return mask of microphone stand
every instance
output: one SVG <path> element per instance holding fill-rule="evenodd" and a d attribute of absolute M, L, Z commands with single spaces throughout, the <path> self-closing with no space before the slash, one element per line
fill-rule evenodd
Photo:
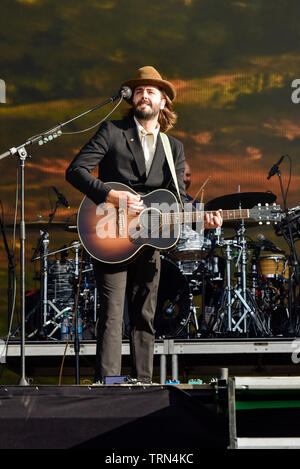
<path fill-rule="evenodd" d="M 21 198 L 20 221 L 20 290 L 21 312 L 21 374 L 20 379 L 18 384 L 25 386 L 29 384 L 26 378 L 25 369 L 25 241 L 26 237 L 25 228 L 25 199 L 24 195 L 25 185 L 25 161 L 28 156 L 25 147 L 21 147 L 18 151 L 20 168 L 21 172 L 20 185 Z"/>
<path fill-rule="evenodd" d="M 40 252 L 43 242 L 45 238 L 49 234 L 48 231 L 49 228 L 53 220 L 55 215 L 58 208 L 61 204 L 60 200 L 57 200 L 56 203 L 55 207 L 53 212 L 49 214 L 49 220 L 45 228 L 46 229 L 41 230 L 41 234 L 36 248 L 32 256 L 31 261 L 32 262 L 33 262 L 38 259 L 36 259 L 37 254 Z"/>
<path fill-rule="evenodd" d="M 20 378 L 18 384 L 22 386 L 27 386 L 29 384 L 26 378 L 25 363 L 26 362 L 25 357 L 25 242 L 26 238 L 25 215 L 25 165 L 26 159 L 32 157 L 27 154 L 26 147 L 35 143 L 42 145 L 51 141 L 61 135 L 62 133 L 61 129 L 65 126 L 78 119 L 99 108 L 120 98 L 120 104 L 123 97 L 121 90 L 118 94 L 66 121 L 57 125 L 42 133 L 29 138 L 26 142 L 16 147 L 11 148 L 0 155 L 0 160 L 12 155 L 18 154 L 20 167 L 20 198 L 21 202 L 20 213 L 20 297 L 21 319 L 21 331 L 20 352 L 21 356 L 20 365 Z"/>

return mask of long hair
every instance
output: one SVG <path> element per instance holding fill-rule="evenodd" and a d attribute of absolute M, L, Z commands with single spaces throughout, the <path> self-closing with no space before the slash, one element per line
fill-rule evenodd
<path fill-rule="evenodd" d="M 176 124 L 177 120 L 177 115 L 174 111 L 173 108 L 173 104 L 171 100 L 168 96 L 164 91 L 162 91 L 162 95 L 166 100 L 166 104 L 163 110 L 160 110 L 158 121 L 162 132 L 166 132 L 172 128 Z"/>
<path fill-rule="evenodd" d="M 165 105 L 164 109 L 163 109 L 159 111 L 158 122 L 160 126 L 160 131 L 162 132 L 166 132 L 172 128 L 175 124 L 177 121 L 177 114 L 174 112 L 173 107 L 173 103 L 164 90 L 160 89 L 162 96 L 166 101 L 166 105 Z M 126 112 L 124 117 L 131 117 L 135 114 L 132 107 Z M 130 100 L 128 104 L 132 104 L 132 100 Z"/>

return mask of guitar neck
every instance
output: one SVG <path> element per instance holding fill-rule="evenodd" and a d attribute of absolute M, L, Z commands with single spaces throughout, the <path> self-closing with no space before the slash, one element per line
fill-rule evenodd
<path fill-rule="evenodd" d="M 212 213 L 212 211 L 195 211 L 191 212 L 166 213 L 162 213 L 162 222 L 166 224 L 180 223 L 180 224 L 184 223 L 188 223 L 199 222 L 202 220 L 206 213 Z M 238 209 L 234 210 L 221 210 L 223 221 L 232 220 L 236 220 L 245 219 L 249 218 L 249 209 Z"/>

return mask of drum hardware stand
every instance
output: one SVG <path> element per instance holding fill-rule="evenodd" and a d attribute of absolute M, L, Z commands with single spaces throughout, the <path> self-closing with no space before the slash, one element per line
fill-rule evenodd
<path fill-rule="evenodd" d="M 225 317 L 227 316 L 227 323 L 226 332 L 230 334 L 236 332 L 247 334 L 247 315 L 250 315 L 250 318 L 256 326 L 259 331 L 264 334 L 269 335 L 270 333 L 265 326 L 264 322 L 259 316 L 260 311 L 256 312 L 258 309 L 255 300 L 252 296 L 246 285 L 246 275 L 247 255 L 244 234 L 244 228 L 242 228 L 242 243 L 240 244 L 233 240 L 224 240 L 223 243 L 226 247 L 226 284 L 223 302 L 223 306 L 221 306 L 221 313 L 219 318 L 216 318 L 214 329 L 215 332 L 222 332 L 222 329 Z M 241 262 L 241 281 L 235 286 L 231 287 L 231 273 L 232 251 L 231 246 L 237 247 L 240 251 L 236 265 L 238 266 Z M 236 319 L 234 314 L 237 309 L 239 318 Z M 233 306 L 236 300 L 237 300 L 234 310 Z M 243 321 L 243 327 L 240 326 Z"/>
<path fill-rule="evenodd" d="M 48 303 L 51 307 L 57 314 L 55 315 L 53 319 L 49 319 L 44 322 L 42 327 L 45 327 L 51 324 L 54 326 L 54 327 L 51 333 L 47 335 L 48 338 L 52 338 L 52 337 L 55 333 L 61 326 L 55 321 L 62 316 L 64 312 L 70 311 L 72 309 L 69 307 L 67 307 L 60 311 L 51 301 L 52 300 L 48 300 Z M 39 334 L 39 329 L 37 329 L 27 336 L 29 337 L 28 338 L 34 337 L 38 332 Z"/>
<path fill-rule="evenodd" d="M 207 272 L 206 270 L 204 261 L 200 259 L 199 265 L 193 273 L 190 280 L 188 281 L 190 289 L 189 297 L 190 299 L 190 313 L 188 317 L 187 328 L 187 338 L 191 338 L 190 326 L 192 324 L 195 330 L 194 335 L 199 339 L 203 334 L 202 325 L 206 326 L 204 320 L 204 316 L 202 317 L 201 326 L 199 324 L 197 310 L 200 308 L 194 304 L 194 299 L 193 290 L 200 290 L 200 285 L 201 283 L 202 309 L 204 313 L 205 304 L 205 289 Z M 200 281 L 195 278 L 198 274 L 202 275 Z"/>
<path fill-rule="evenodd" d="M 80 384 L 80 365 L 79 361 L 80 347 L 80 340 L 78 332 L 78 306 L 82 271 L 83 257 L 83 248 L 82 251 L 81 262 L 79 259 L 79 248 L 81 244 L 80 242 L 75 242 L 71 245 L 75 250 L 75 263 L 74 282 L 75 306 L 73 316 L 73 320 L 71 325 L 69 337 L 71 337 L 72 332 L 74 327 L 74 342 L 75 362 L 76 380 L 76 384 Z M 59 377 L 59 384 L 61 383 L 61 379 L 65 355 L 67 349 L 69 338 L 66 345 L 62 363 L 61 365 Z"/>
<path fill-rule="evenodd" d="M 52 338 L 52 336 L 57 329 L 59 327 L 55 321 L 48 319 L 48 304 L 57 312 L 59 311 L 47 297 L 48 291 L 48 256 L 52 254 L 48 252 L 49 238 L 49 234 L 47 230 L 43 230 L 39 239 L 38 245 L 32 257 L 31 261 L 35 261 L 40 259 L 41 263 L 40 290 L 41 293 L 40 298 L 40 303 L 39 307 L 42 318 L 42 324 L 40 323 L 38 328 L 36 329 L 28 335 L 28 338 L 31 338 L 38 334 L 39 336 L 43 335 L 42 331 L 44 327 L 50 324 L 57 326 L 54 331 L 46 336 Z M 36 307 L 26 315 L 25 322 L 29 319 L 29 317 L 36 311 Z M 61 313 L 56 315 L 54 319 L 58 318 L 64 311 L 64 309 Z M 39 257 L 35 257 L 39 250 L 41 254 Z M 13 332 L 15 333 L 19 328 L 18 328 Z"/>
<path fill-rule="evenodd" d="M 193 293 L 191 292 L 189 293 L 190 305 L 190 312 L 188 317 L 187 326 L 187 338 L 191 338 L 190 326 L 193 325 L 195 329 L 195 336 L 199 338 L 200 337 L 201 337 L 198 320 L 197 315 L 197 311 L 198 307 L 194 304 L 193 297 Z M 193 280 L 190 281 L 193 282 Z"/>
<path fill-rule="evenodd" d="M 42 236 L 42 251 L 40 256 L 31 258 L 34 261 L 41 259 L 41 308 L 43 320 L 43 323 L 40 328 L 40 332 L 45 327 L 50 324 L 54 325 L 54 329 L 46 336 L 52 339 L 55 332 L 60 328 L 60 324 L 57 324 L 56 320 L 62 316 L 65 311 L 69 311 L 72 309 L 69 307 L 64 308 L 60 311 L 55 305 L 48 297 L 48 257 L 56 254 L 70 249 L 76 245 L 77 250 L 82 243 L 76 242 L 71 246 L 54 251 L 50 253 L 48 252 L 49 238 L 48 240 L 49 234 L 45 231 Z M 48 319 L 49 317 L 49 305 L 56 314 L 53 319 Z M 75 269 L 78 268 L 78 260 L 75 259 Z M 39 331 L 35 329 L 34 333 L 31 333 L 29 337 L 31 337 Z"/>
<path fill-rule="evenodd" d="M 193 290 L 198 289 L 199 289 L 199 281 L 196 277 L 196 276 L 200 269 L 202 264 L 201 260 L 200 259 L 200 264 L 196 269 L 191 275 L 191 277 L 188 281 L 189 286 L 190 290 L 189 297 L 190 311 L 188 316 L 187 329 L 187 338 L 191 338 L 191 334 L 190 327 L 192 325 L 196 331 L 193 333 L 195 337 L 200 338 L 201 336 L 198 319 L 197 310 L 200 308 L 194 304 L 194 299 Z M 202 275 L 203 277 L 203 272 Z"/>
<path fill-rule="evenodd" d="M 226 254 L 226 282 L 225 293 L 223 301 L 223 304 L 225 300 L 227 305 L 225 305 L 227 317 L 227 332 L 232 332 L 232 299 L 231 292 L 232 294 L 231 279 L 231 266 L 232 256 L 231 245 L 237 246 L 235 241 L 231 240 L 223 240 L 222 244 L 226 246 L 225 252 Z M 219 326 L 222 324 L 225 314 L 225 310 L 220 317 L 221 320 Z M 216 329 L 215 330 L 216 332 L 220 332 Z M 222 310 L 222 305 L 221 308 Z"/>
<path fill-rule="evenodd" d="M 239 307 L 240 305 L 241 317 L 235 325 L 233 329 L 234 330 L 239 327 L 239 324 L 244 320 L 243 333 L 247 333 L 247 314 L 250 314 L 250 318 L 254 320 L 253 321 L 257 327 L 259 331 L 265 335 L 270 335 L 270 330 L 265 326 L 264 321 L 259 317 L 260 311 L 254 297 L 251 292 L 247 289 L 247 272 L 246 270 L 248 262 L 247 247 L 246 245 L 244 224 L 242 223 L 239 242 L 241 243 L 240 257 L 241 261 L 240 260 L 241 268 L 240 267 L 241 275 L 241 280 L 239 288 L 235 288 L 234 291 L 240 302 Z M 248 297 L 249 302 L 250 303 L 246 302 Z"/>
<path fill-rule="evenodd" d="M 49 234 L 48 230 L 55 216 L 56 212 L 60 205 L 62 205 L 62 201 L 58 198 L 56 202 L 55 207 L 53 212 L 49 214 L 49 220 L 45 229 L 40 231 L 40 237 L 36 248 L 31 259 L 31 263 L 32 262 L 40 258 L 36 257 L 37 253 L 42 252 L 40 257 L 41 261 L 41 311 L 43 319 L 43 326 L 46 325 L 47 320 L 48 316 L 48 301 L 47 297 L 48 283 L 48 256 Z"/>
<path fill-rule="evenodd" d="M 204 336 L 206 337 L 212 334 L 212 329 L 215 322 L 215 318 L 216 310 L 215 306 L 208 306 L 206 303 L 206 296 L 207 276 L 209 279 L 210 275 L 206 269 L 204 263 L 204 267 L 202 270 L 202 289 L 201 293 L 202 297 L 202 315 L 200 329 L 200 336 Z M 219 268 L 216 261 L 217 257 L 212 255 L 215 248 L 221 245 L 222 227 L 217 227 L 214 232 L 214 242 L 207 255 L 207 259 L 210 259 L 212 256 L 213 261 L 212 268 L 212 272 L 218 274 L 218 277 L 213 277 L 207 281 L 213 281 L 222 280 L 221 276 L 220 278 Z"/>
<path fill-rule="evenodd" d="M 48 290 L 48 256 L 49 234 L 45 231 L 44 231 L 41 238 L 42 246 L 41 269 L 41 300 L 43 323 L 43 327 L 47 321 L 48 313 L 48 296 L 47 298 Z"/>
<path fill-rule="evenodd" d="M 64 310 L 59 312 L 55 305 L 48 299 L 48 256 L 53 253 L 49 253 L 48 247 L 49 243 L 49 233 L 45 230 L 43 230 L 40 237 L 38 245 L 32 258 L 32 262 L 33 261 L 40 259 L 41 265 L 41 314 L 43 319 L 43 323 L 41 324 L 40 329 L 35 331 L 35 333 L 39 333 L 41 335 L 43 330 L 47 325 L 52 324 L 55 326 L 51 333 L 46 336 L 51 338 L 55 331 L 60 327 L 55 321 L 62 314 Z M 56 314 L 53 321 L 48 319 L 49 315 L 49 305 L 56 313 L 58 312 L 61 314 Z M 41 256 L 35 258 L 37 251 L 41 251 Z"/>
<path fill-rule="evenodd" d="M 238 239 L 238 243 L 240 246 L 240 250 L 238 258 L 236 264 L 238 271 L 238 289 L 234 290 L 240 301 L 239 305 L 241 317 L 237 324 L 235 326 L 237 328 L 240 322 L 244 321 L 243 332 L 246 333 L 247 331 L 247 321 L 246 316 L 248 312 L 255 319 L 255 312 L 253 312 L 247 303 L 247 270 L 248 260 L 247 245 L 245 235 L 245 227 L 244 220 L 242 220 L 240 229 L 237 231 Z M 249 295 L 252 300 L 251 291 Z"/>
<path fill-rule="evenodd" d="M 78 306 L 79 292 L 81 273 L 79 265 L 79 243 L 75 243 L 75 269 L 74 276 L 75 284 L 73 285 L 77 287 L 77 293 L 75 290 L 75 308 L 74 312 L 75 320 L 75 327 L 74 344 L 74 348 L 76 360 L 76 384 L 80 384 L 80 365 L 79 361 L 80 345 L 80 340 L 78 330 Z"/>

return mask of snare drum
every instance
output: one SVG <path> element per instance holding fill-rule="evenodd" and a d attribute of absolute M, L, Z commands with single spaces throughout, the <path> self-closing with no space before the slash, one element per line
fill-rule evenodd
<path fill-rule="evenodd" d="M 55 303 L 60 307 L 67 305 L 72 308 L 74 305 L 74 287 L 72 284 L 72 280 L 74 276 L 75 268 L 73 260 L 58 260 L 53 261 L 49 261 L 48 266 L 48 299 Z"/>
<path fill-rule="evenodd" d="M 181 236 L 177 245 L 175 249 L 169 252 L 171 258 L 177 261 L 195 261 L 206 257 L 207 253 L 211 246 L 211 240 L 202 236 L 197 232 L 193 230 L 188 226 L 183 226 Z"/>
<path fill-rule="evenodd" d="M 282 254 L 277 254 L 275 255 L 265 256 L 261 256 L 259 260 L 259 270 L 261 275 L 267 278 L 278 278 L 289 279 L 289 270 L 288 261 L 286 257 Z"/>

